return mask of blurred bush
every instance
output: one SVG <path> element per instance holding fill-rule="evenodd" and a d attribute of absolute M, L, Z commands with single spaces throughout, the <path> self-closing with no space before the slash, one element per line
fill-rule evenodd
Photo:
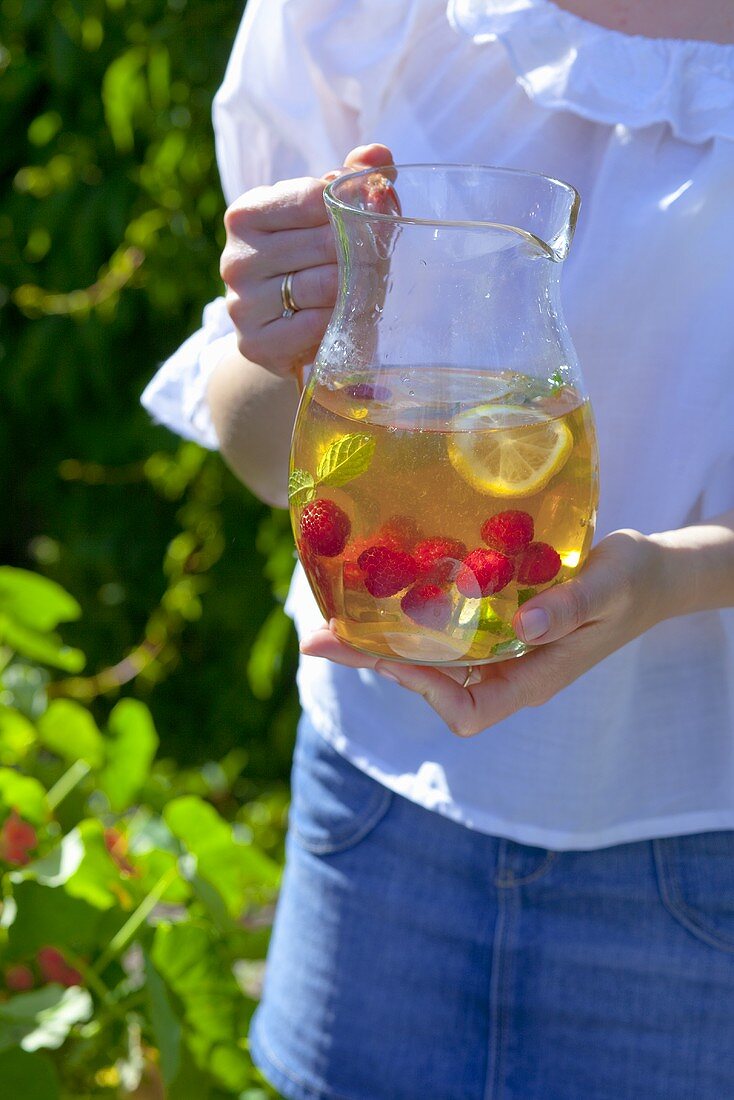
<path fill-rule="evenodd" d="M 236 744 L 246 750 L 248 780 L 285 778 L 297 712 L 293 683 L 295 643 L 280 606 L 294 559 L 286 517 L 263 507 L 238 485 L 219 460 L 151 425 L 138 403 L 139 393 L 160 362 L 197 326 L 203 305 L 218 293 L 223 208 L 214 159 L 209 110 L 241 15 L 240 0 L 0 0 L 0 263 L 2 414 L 0 453 L 6 476 L 0 480 L 1 556 L 5 564 L 34 567 L 75 594 L 85 613 L 68 628 L 68 643 L 88 654 L 84 671 L 70 663 L 64 693 L 90 707 L 100 723 L 120 690 L 147 699 L 166 752 L 189 764 L 224 755 Z"/>
<path fill-rule="evenodd" d="M 282 851 L 287 800 L 285 788 L 252 798 L 252 785 L 242 777 L 248 754 L 237 748 L 197 769 L 182 769 L 158 756 L 158 735 L 146 704 L 130 697 L 118 701 L 100 726 L 82 703 L 59 694 L 59 678 L 81 668 L 85 656 L 58 636 L 58 625 L 78 620 L 81 608 L 67 592 L 46 578 L 10 567 L 0 567 L 0 1075 L 3 1096 L 28 1100 L 84 1100 L 101 1097 L 147 1100 L 264 1100 L 275 1095 L 254 1070 L 247 1051 L 247 1025 L 258 998 Z"/>

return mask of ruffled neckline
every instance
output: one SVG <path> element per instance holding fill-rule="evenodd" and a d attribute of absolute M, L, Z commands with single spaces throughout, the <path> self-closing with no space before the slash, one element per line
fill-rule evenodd
<path fill-rule="evenodd" d="M 734 45 L 701 41 L 629 35 L 588 21 L 548 0 L 449 0 L 448 13 L 453 28 L 479 42 L 497 40 L 503 45 L 520 84 L 532 99 L 546 108 L 569 110 L 593 121 L 636 129 L 667 122 L 679 139 L 698 144 L 716 136 L 734 140 Z"/>

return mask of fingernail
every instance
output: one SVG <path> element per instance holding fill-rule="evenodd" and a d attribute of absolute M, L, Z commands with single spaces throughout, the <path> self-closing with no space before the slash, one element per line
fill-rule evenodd
<path fill-rule="evenodd" d="M 483 678 L 482 672 L 475 668 L 471 673 L 469 677 L 467 682 L 467 686 L 475 685 L 481 682 Z"/>
<path fill-rule="evenodd" d="M 533 608 L 520 613 L 520 624 L 524 640 L 527 641 L 533 641 L 543 636 L 548 630 L 550 626 L 550 618 L 547 612 L 541 608 Z"/>

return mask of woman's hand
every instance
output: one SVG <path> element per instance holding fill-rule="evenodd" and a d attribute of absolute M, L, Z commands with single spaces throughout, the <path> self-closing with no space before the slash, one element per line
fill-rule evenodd
<path fill-rule="evenodd" d="M 734 512 L 708 524 L 648 537 L 631 530 L 618 531 L 601 540 L 577 576 L 532 598 L 514 615 L 513 626 L 518 637 L 538 648 L 519 659 L 474 668 L 465 688 L 465 668 L 439 669 L 368 658 L 340 641 L 327 625 L 300 646 L 304 654 L 328 658 L 349 666 L 368 667 L 422 695 L 458 736 L 470 737 L 526 706 L 540 706 L 594 665 L 660 621 L 677 614 L 726 606 L 734 601 Z"/>
<path fill-rule="evenodd" d="M 311 178 L 294 179 L 252 189 L 241 196 L 228 209 L 225 216 L 227 241 L 220 264 L 221 275 L 227 287 L 227 307 L 238 335 L 238 347 L 242 357 L 283 377 L 314 358 L 336 302 L 337 274 L 335 246 L 323 199 L 324 185 L 339 172 L 334 170 L 321 179 Z M 383 145 L 371 144 L 353 149 L 345 159 L 344 169 L 349 170 L 392 164 L 391 152 Z M 291 290 L 298 310 L 292 317 L 284 318 L 281 291 L 283 277 L 294 272 Z"/>

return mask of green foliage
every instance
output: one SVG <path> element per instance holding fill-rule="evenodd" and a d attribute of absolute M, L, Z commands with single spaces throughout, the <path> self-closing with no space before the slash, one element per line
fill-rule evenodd
<path fill-rule="evenodd" d="M 215 164 L 210 109 L 242 11 L 242 0 L 56 0 L 0 0 L 0 317 L 0 367 L 3 377 L 3 426 L 0 437 L 2 533 L 0 559 L 6 567 L 34 568 L 76 595 L 61 602 L 33 576 L 19 599 L 23 612 L 6 607 L 4 573 L 0 569 L 0 639 L 33 662 L 65 671 L 71 680 L 63 691 L 101 716 L 105 697 L 127 688 L 149 705 L 167 750 L 188 763 L 202 762 L 213 746 L 222 757 L 234 744 L 247 748 L 249 776 L 269 781 L 286 777 L 297 712 L 293 678 L 297 647 L 261 578 L 274 554 L 291 569 L 294 549 L 287 525 L 278 527 L 278 542 L 264 551 L 259 531 L 271 525 L 270 510 L 252 498 L 213 456 L 153 425 L 139 405 L 139 394 L 162 360 L 198 327 L 203 305 L 221 292 L 217 263 L 223 243 L 223 203 Z M 65 646 L 37 614 L 68 623 Z"/>
<path fill-rule="evenodd" d="M 158 737 L 146 704 L 129 698 L 118 701 L 98 724 L 80 702 L 52 695 L 64 681 L 46 679 L 45 702 L 29 711 L 27 695 L 15 693 L 16 669 L 27 666 L 25 656 L 5 646 L 1 655 L 0 694 L 4 700 L 2 725 L 5 766 L 0 769 L 0 1063 L 4 1086 L 22 1081 L 22 1094 L 45 1100 L 134 1095 L 144 1081 L 176 1100 L 273 1095 L 253 1068 L 246 1049 L 247 1025 L 257 1000 L 250 983 L 239 980 L 243 963 L 262 965 L 280 872 L 286 800 L 284 791 L 249 800 L 241 778 L 242 757 L 235 754 L 188 773 L 157 757 Z M 41 579 L 17 570 L 4 574 L 7 607 Z M 73 606 L 54 588 L 57 609 Z M 44 621 L 46 633 L 56 627 L 56 615 L 49 613 Z"/>
<path fill-rule="evenodd" d="M 258 990 L 251 974 L 262 966 L 282 856 L 288 769 L 297 712 L 293 680 L 297 646 L 282 607 L 294 559 L 288 516 L 262 506 L 237 483 L 218 458 L 150 423 L 138 395 L 159 364 L 198 326 L 203 305 L 221 292 L 218 270 L 224 206 L 216 170 L 209 112 L 242 11 L 242 0 L 0 0 L 0 306 L 0 368 L 3 377 L 0 590 L 0 1069 L 4 1095 L 55 1100 L 158 1095 L 163 1081 L 172 1100 L 264 1100 L 273 1095 L 250 1065 L 244 1039 Z"/>

